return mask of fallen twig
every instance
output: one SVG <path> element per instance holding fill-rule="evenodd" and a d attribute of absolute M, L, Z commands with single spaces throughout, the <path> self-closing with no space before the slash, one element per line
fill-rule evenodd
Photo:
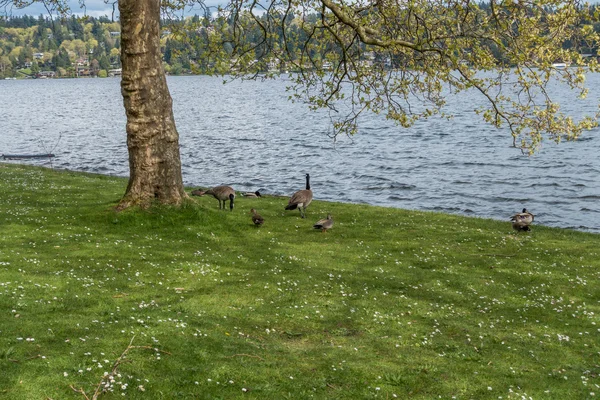
<path fill-rule="evenodd" d="M 110 378 L 116 375 L 119 367 L 126 360 L 124 360 L 129 351 L 133 349 L 148 349 L 171 355 L 171 353 L 165 351 L 159 350 L 154 347 L 150 346 L 133 346 L 133 342 L 135 338 L 135 334 L 130 341 L 128 346 L 122 353 L 115 361 L 112 366 L 111 373 L 103 376 L 98 384 L 95 389 L 93 394 L 90 398 L 87 393 L 82 389 L 75 388 L 73 385 L 70 385 L 71 389 L 77 393 L 83 395 L 86 400 L 97 400 L 100 395 L 104 392 L 103 387 Z"/>
<path fill-rule="evenodd" d="M 78 389 L 76 388 L 72 385 L 70 385 L 70 387 L 74 392 L 82 394 L 86 400 L 90 400 L 86 393 L 83 389 Z"/>

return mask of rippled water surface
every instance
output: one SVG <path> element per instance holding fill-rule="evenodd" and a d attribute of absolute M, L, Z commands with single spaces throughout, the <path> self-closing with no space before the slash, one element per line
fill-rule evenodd
<path fill-rule="evenodd" d="M 450 99 L 450 108 L 456 116 L 451 122 L 436 118 L 421 122 L 409 129 L 394 126 L 380 117 L 364 117 L 360 133 L 351 140 L 343 138 L 334 144 L 328 136 L 332 128 L 327 114 L 309 112 L 305 105 L 287 102 L 286 81 L 239 82 L 223 85 L 220 78 L 197 76 L 193 77 L 170 77 L 169 82 L 180 139 L 185 184 L 203 186 L 230 184 L 240 191 L 262 189 L 268 193 L 289 194 L 304 185 L 304 173 L 310 172 L 315 198 L 414 209 L 440 211 L 505 220 L 525 206 L 535 213 L 540 224 L 600 232 L 600 129 L 590 131 L 578 142 L 557 144 L 545 142 L 540 153 L 528 158 L 512 147 L 510 135 L 483 124 L 472 110 L 481 100 L 475 96 L 463 95 L 458 99 Z M 118 79 L 81 79 L 77 80 L 38 80 L 0 81 L 0 154 L 55 153 L 54 167 L 126 176 L 128 171 L 124 113 Z M 578 101 L 566 92 L 562 96 L 575 113 L 595 111 L 599 96 L 600 76 L 592 75 L 588 77 L 592 91 L 589 101 Z M 26 161 L 45 165 L 48 161 Z"/>

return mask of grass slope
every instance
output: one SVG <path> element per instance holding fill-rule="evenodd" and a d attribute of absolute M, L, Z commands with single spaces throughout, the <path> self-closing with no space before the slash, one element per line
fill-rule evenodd
<path fill-rule="evenodd" d="M 522 399 L 588 399 L 600 397 L 600 289 L 600 235 L 536 226 L 532 233 L 514 234 L 508 222 L 368 206 L 314 201 L 303 221 L 297 212 L 284 212 L 286 198 L 238 199 L 233 213 L 218 210 L 216 200 L 208 196 L 180 209 L 158 207 L 149 211 L 112 212 L 127 182 L 119 178 L 0 164 L 0 399 L 90 399 L 100 384 L 99 398 L 204 399 L 391 399 Z M 326 234 L 312 229 L 313 222 L 331 212 L 337 224 Z M 267 221 L 260 229 L 252 225 L 249 208 L 256 208 Z M 317 199 L 320 186 L 313 182 Z"/>

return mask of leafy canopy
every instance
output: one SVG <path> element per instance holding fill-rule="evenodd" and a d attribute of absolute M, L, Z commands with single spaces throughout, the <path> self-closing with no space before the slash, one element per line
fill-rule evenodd
<path fill-rule="evenodd" d="M 576 138 L 585 130 L 596 126 L 598 114 L 575 120 L 561 111 L 560 105 L 549 93 L 549 86 L 560 84 L 575 90 L 583 99 L 586 95 L 585 74 L 599 71 L 596 57 L 583 57 L 596 52 L 599 37 L 592 24 L 598 19 L 598 9 L 575 1 L 536 0 L 532 1 L 492 1 L 486 4 L 469 1 L 427 0 L 392 1 L 388 0 L 345 1 L 335 0 L 270 2 L 265 6 L 260 2 L 235 0 L 221 14 L 228 23 L 226 29 L 217 30 L 223 41 L 234 43 L 234 65 L 240 74 L 259 73 L 262 63 L 283 63 L 302 72 L 295 79 L 296 98 L 306 99 L 313 108 L 325 107 L 340 114 L 334 124 L 337 133 L 356 133 L 358 116 L 366 110 L 384 114 L 402 126 L 409 126 L 420 119 L 444 112 L 445 99 L 449 94 L 471 90 L 478 91 L 487 101 L 486 106 L 477 110 L 485 121 L 497 127 L 508 126 L 513 137 L 514 145 L 530 153 L 538 148 L 544 135 L 556 141 Z M 557 63 L 565 63 L 569 68 L 558 67 Z M 293 45 L 299 40 L 303 46 Z"/>

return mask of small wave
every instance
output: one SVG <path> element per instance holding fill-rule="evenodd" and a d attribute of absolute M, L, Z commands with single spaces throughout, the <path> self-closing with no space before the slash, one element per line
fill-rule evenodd
<path fill-rule="evenodd" d="M 453 207 L 432 206 L 428 207 L 422 207 L 422 209 L 430 211 L 450 212 L 458 213 L 462 212 L 462 208 L 458 207 Z"/>
<path fill-rule="evenodd" d="M 354 175 L 353 177 L 360 180 L 373 181 L 391 181 L 391 179 L 390 178 L 380 177 L 382 176 L 368 175 L 362 174 L 360 175 Z"/>
<path fill-rule="evenodd" d="M 533 199 L 526 197 L 527 198 L 511 197 L 498 196 L 494 196 L 487 199 L 493 203 L 519 203 L 524 204 L 529 203 L 533 203 L 534 201 Z"/>
<path fill-rule="evenodd" d="M 413 198 L 397 196 L 398 195 L 392 195 L 387 197 L 388 200 L 399 201 L 412 201 L 413 199 Z"/>
<path fill-rule="evenodd" d="M 264 142 L 264 140 L 253 138 L 242 137 L 238 137 L 234 139 L 237 141 L 244 142 Z"/>
<path fill-rule="evenodd" d="M 462 185 L 471 185 L 474 183 L 470 181 L 455 180 L 451 182 L 451 184 Z"/>
<path fill-rule="evenodd" d="M 392 189 L 409 190 L 413 190 L 416 189 L 416 186 L 408 184 L 394 183 L 392 183 L 388 185 L 373 185 L 361 188 L 359 189 L 363 190 L 370 191 L 387 190 Z"/>
<path fill-rule="evenodd" d="M 363 190 L 370 191 L 374 191 L 385 190 L 389 188 L 388 186 L 369 186 L 361 189 Z"/>
<path fill-rule="evenodd" d="M 550 183 L 533 183 L 529 185 L 523 186 L 528 188 L 545 187 L 559 187 L 563 186 L 558 183 L 554 182 Z"/>
<path fill-rule="evenodd" d="M 393 183 L 389 185 L 390 190 L 391 189 L 395 189 L 410 190 L 416 189 L 416 186 L 411 184 L 397 183 Z"/>
<path fill-rule="evenodd" d="M 563 226 L 562 228 L 566 229 L 577 230 L 586 231 L 594 233 L 600 233 L 600 229 L 593 227 L 582 225 L 571 225 L 569 226 Z"/>

